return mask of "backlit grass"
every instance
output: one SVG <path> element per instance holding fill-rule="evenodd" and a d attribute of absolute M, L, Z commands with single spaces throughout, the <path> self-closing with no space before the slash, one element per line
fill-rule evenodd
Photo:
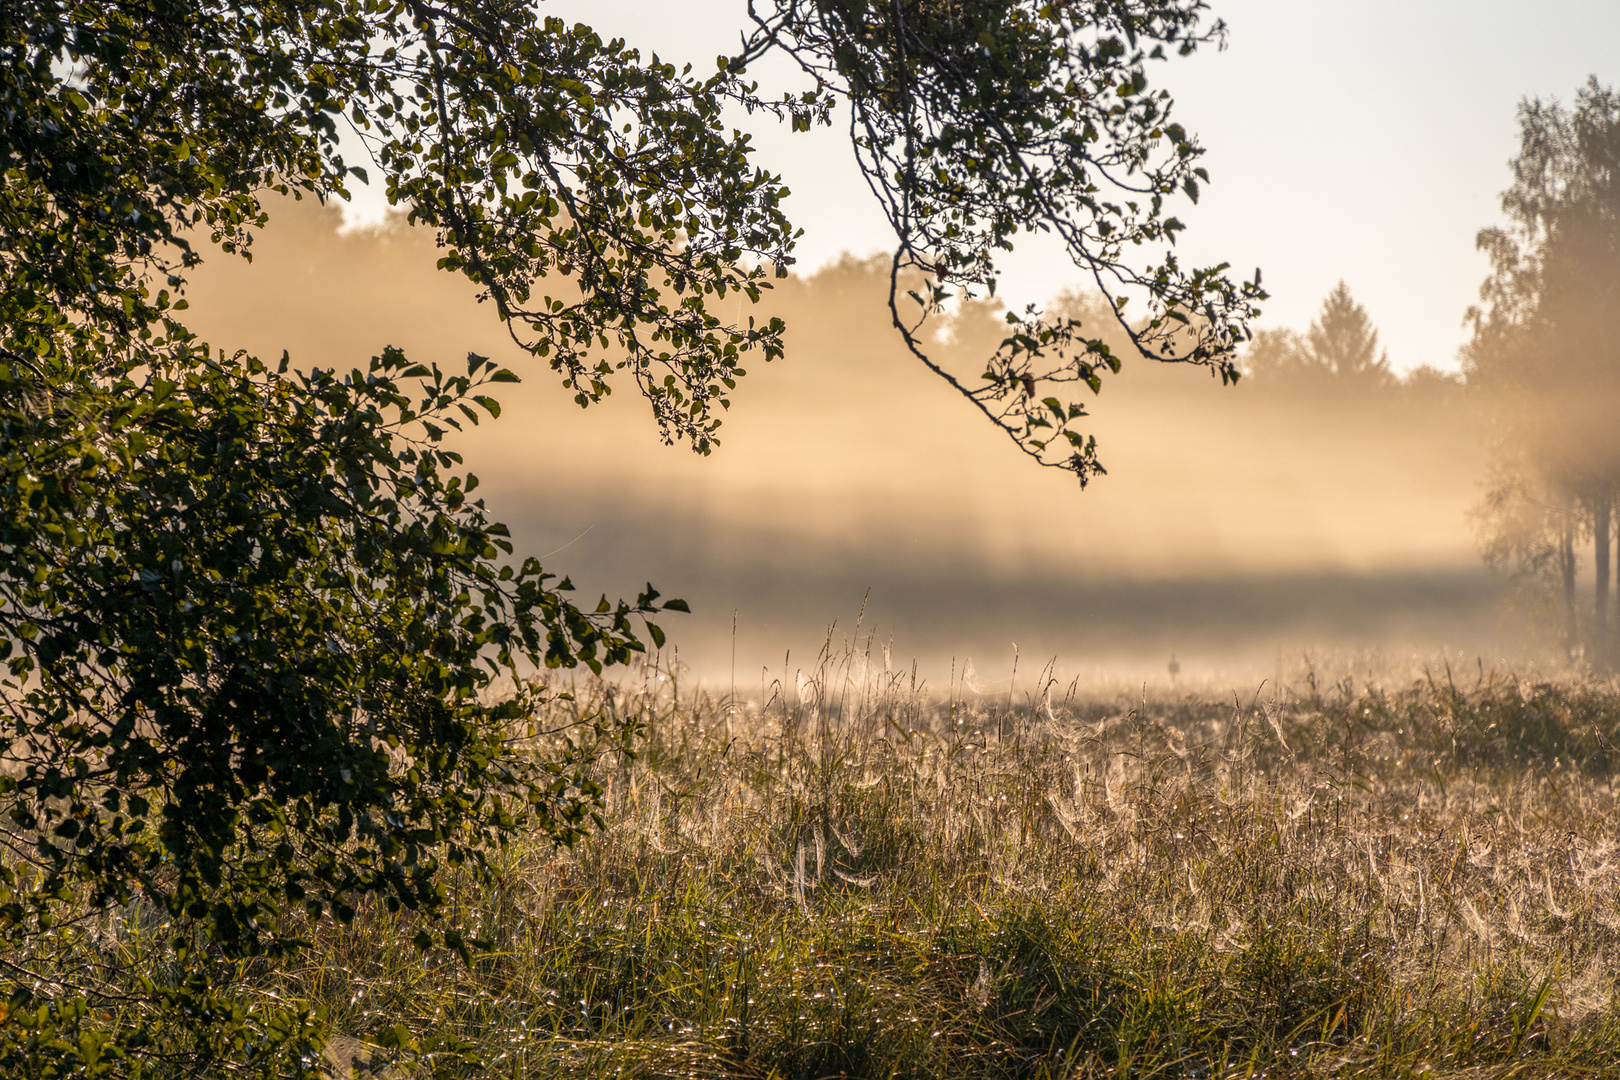
<path fill-rule="evenodd" d="M 428 1052 L 421 1065 L 501 1076 L 927 1077 L 1620 1075 L 1620 1031 L 1613 996 L 1620 946 L 1620 860 L 1613 779 L 1620 766 L 1620 693 L 1596 681 L 1535 685 L 1488 675 L 1460 687 L 1444 674 L 1399 687 L 1310 682 L 1259 697 L 1088 698 L 1047 678 L 1026 695 L 936 695 L 849 652 L 799 683 L 748 704 L 690 691 L 650 668 L 634 683 L 580 685 L 549 722 L 597 708 L 636 715 L 646 726 L 639 756 L 602 761 L 606 830 L 570 853 L 537 844 L 507 849 L 493 882 L 457 889 L 457 917 L 483 942 L 470 965 L 451 952 L 418 953 L 410 916 L 363 910 L 350 927 L 322 929 L 296 969 L 259 972 L 261 990 L 319 1003 L 336 1029 L 370 1039 L 398 1024 Z"/>

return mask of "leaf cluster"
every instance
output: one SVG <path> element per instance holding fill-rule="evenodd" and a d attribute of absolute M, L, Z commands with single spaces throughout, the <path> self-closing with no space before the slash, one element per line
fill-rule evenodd
<path fill-rule="evenodd" d="M 1206 24 L 1203 0 L 1135 0 L 1129 3 L 921 0 L 893 4 L 848 0 L 779 0 L 768 14 L 756 10 L 752 53 L 784 48 L 823 87 L 847 102 L 857 160 L 897 236 L 890 290 L 891 317 L 914 354 L 964 395 L 1037 461 L 1072 471 L 1084 482 L 1101 470 L 1093 441 L 1070 426 L 1087 411 L 1073 396 L 1081 386 L 1095 393 L 1120 363 L 1097 329 L 1031 308 L 1008 316 L 1007 334 L 978 377 L 950 372 L 928 353 L 920 326 L 960 289 L 970 295 L 996 291 L 998 259 L 1024 234 L 1055 235 L 1077 267 L 1114 302 L 1114 316 L 1142 357 L 1210 366 L 1227 382 L 1238 379 L 1235 357 L 1264 293 L 1258 281 L 1234 283 L 1225 266 L 1183 268 L 1172 249 L 1184 225 L 1171 209 L 1175 197 L 1197 201 L 1208 176 L 1197 139 L 1172 117 L 1170 95 L 1148 87 L 1147 64 L 1224 41 L 1224 23 Z M 1128 322 L 1122 311 L 1132 292 L 1147 300 L 1147 315 Z M 1138 264 L 1142 247 L 1165 249 L 1157 265 Z M 912 274 L 924 277 L 922 288 L 904 284 Z"/>
<path fill-rule="evenodd" d="M 604 746 L 627 746 L 634 730 L 587 715 L 561 752 L 527 753 L 527 724 L 543 694 L 522 677 L 543 666 L 600 669 L 664 640 L 653 614 L 685 606 L 648 590 L 632 603 L 573 604 L 569 583 L 516 556 L 505 528 L 490 519 L 445 435 L 501 408 L 491 389 L 517 376 L 476 355 L 461 373 L 387 349 L 354 370 L 305 369 L 212 350 L 185 327 L 184 277 L 208 246 L 248 255 L 266 188 L 342 198 L 353 175 L 336 149 L 340 125 L 382 126 L 390 187 L 454 231 L 479 217 L 449 218 L 455 207 L 489 209 L 451 130 L 446 92 L 473 94 L 487 77 L 466 34 L 496 33 L 536 49 L 573 38 L 510 7 L 466 11 L 380 3 L 153 4 L 37 3 L 12 4 L 0 19 L 0 275 L 0 783 L 0 1070 L 8 1075 L 131 1074 L 157 1066 L 158 1032 L 179 1025 L 194 1070 L 296 1054 L 315 1020 L 294 1004 L 253 1007 L 234 997 L 233 966 L 284 957 L 302 945 L 288 918 L 349 920 L 360 903 L 437 912 L 444 865 L 471 866 L 519 831 L 571 844 L 590 827 L 601 793 L 582 770 Z M 703 230 L 729 230 L 756 207 L 769 223 L 768 178 L 726 172 L 744 152 L 703 125 L 661 144 L 711 183 L 693 201 L 718 208 L 688 235 L 661 219 L 636 258 L 672 268 L 703 295 L 747 283 L 734 249 Z M 60 980 L 40 977 L 53 950 L 105 914 L 135 905 L 164 914 L 161 955 L 141 961 L 170 973 L 130 998 L 116 957 Z M 591 324 L 606 335 L 615 303 L 668 338 L 705 384 L 748 343 L 690 307 L 659 307 L 655 288 L 600 289 Z M 572 69 L 529 55 L 524 93 L 550 93 L 575 73 L 620 65 L 626 88 L 662 124 L 704 87 L 580 34 Z M 645 217 L 646 191 L 666 159 L 624 162 L 622 142 L 596 140 L 600 169 L 581 181 L 608 195 L 607 161 L 641 186 L 607 215 Z M 468 265 L 525 250 L 516 233 L 466 232 L 455 234 Z M 518 261 L 502 277 L 471 271 L 509 310 Z M 553 114 L 546 154 L 584 129 Z M 596 226 L 563 225 L 582 266 Z M 491 184 L 512 167 L 497 144 Z M 556 222 L 554 197 L 534 220 Z M 695 432 L 703 408 L 680 414 Z"/>

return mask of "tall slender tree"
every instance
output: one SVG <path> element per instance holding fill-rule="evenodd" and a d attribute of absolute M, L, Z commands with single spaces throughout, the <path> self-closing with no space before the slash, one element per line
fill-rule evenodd
<path fill-rule="evenodd" d="M 1620 397 L 1620 95 L 1591 78 L 1568 109 L 1556 101 L 1527 100 L 1519 107 L 1520 153 L 1512 160 L 1513 183 L 1501 197 L 1510 225 L 1481 231 L 1477 244 L 1490 256 L 1492 272 L 1481 288 L 1481 303 L 1469 312 L 1475 335 L 1465 351 L 1465 368 L 1488 402 L 1498 467 L 1516 474 L 1512 487 L 1560 512 L 1544 516 L 1549 542 L 1567 551 L 1578 529 L 1591 539 L 1594 563 L 1591 656 L 1599 666 L 1611 663 L 1611 565 L 1614 498 L 1620 487 L 1620 429 L 1613 420 Z M 1572 592 L 1573 569 L 1561 569 L 1565 589 Z M 1501 504 L 1481 508 L 1501 518 Z"/>

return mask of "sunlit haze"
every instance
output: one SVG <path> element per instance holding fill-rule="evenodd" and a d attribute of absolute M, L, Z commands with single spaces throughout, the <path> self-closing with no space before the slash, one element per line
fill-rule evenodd
<path fill-rule="evenodd" d="M 283 202 L 249 263 L 211 261 L 192 288 L 194 325 L 211 338 L 309 363 L 346 365 L 395 343 L 412 356 L 454 365 L 469 349 L 497 357 L 526 376 L 523 386 L 503 388 L 504 414 L 461 440 L 496 517 L 512 525 L 518 544 L 590 594 L 631 595 L 647 580 L 692 602 L 695 614 L 671 624 L 684 660 L 710 675 L 729 668 L 733 614 L 738 613 L 738 670 L 758 672 L 819 647 L 830 624 L 850 634 L 870 589 L 862 634 L 939 674 L 971 658 L 979 670 L 1006 673 L 1014 651 L 1062 658 L 1078 668 L 1160 673 L 1175 652 L 1190 671 L 1266 665 L 1308 647 L 1496 649 L 1496 590 L 1479 561 L 1465 517 L 1484 469 L 1476 431 L 1456 409 L 1431 414 L 1422 401 L 1366 411 L 1353 402 L 1271 402 L 1248 382 L 1227 389 L 1201 371 L 1132 363 L 1098 395 L 1093 423 L 1109 473 L 1082 492 L 1069 474 L 1037 468 L 950 389 L 904 354 L 887 322 L 882 267 L 852 259 L 782 285 L 765 304 L 790 322 L 787 359 L 750 365 L 712 457 L 661 444 L 642 400 L 624 389 L 603 406 L 580 411 L 549 372 L 517 352 L 462 279 L 434 271 L 432 237 L 399 229 L 338 234 L 337 212 Z"/>
<path fill-rule="evenodd" d="M 1067 475 L 1039 469 L 900 349 L 888 324 L 876 264 L 889 236 L 839 127 L 797 135 L 739 116 L 755 133 L 759 162 L 783 173 L 794 192 L 787 208 L 804 230 L 795 276 L 766 301 L 790 322 L 787 359 L 750 365 L 712 458 L 660 444 L 644 403 L 625 386 L 608 405 L 580 412 L 547 370 L 517 352 L 463 280 L 434 272 L 431 238 L 385 222 L 373 193 L 338 212 L 278 203 L 252 266 L 215 258 L 192 287 L 196 325 L 216 341 L 311 363 L 349 364 L 393 343 L 424 359 L 454 360 L 470 349 L 498 357 L 526 378 L 506 395 L 506 415 L 463 441 L 496 517 L 511 523 L 519 545 L 590 594 L 631 595 L 646 581 L 693 602 L 694 614 L 670 626 L 684 659 L 708 676 L 790 667 L 833 633 L 892 644 L 895 664 L 919 658 L 935 676 L 966 664 L 1005 675 L 1014 652 L 1060 657 L 1072 669 L 1164 676 L 1173 654 L 1184 671 L 1255 673 L 1308 650 L 1470 655 L 1510 648 L 1517 639 L 1501 619 L 1503 584 L 1482 566 L 1471 518 L 1487 472 L 1479 422 L 1452 383 L 1388 406 L 1325 398 L 1271 399 L 1249 383 L 1226 389 L 1203 373 L 1130 362 L 1096 399 L 1092 423 L 1108 473 L 1083 493 Z M 1525 95 L 1569 99 L 1590 74 L 1612 81 L 1620 7 L 1592 2 L 1541 5 L 1532 31 L 1519 4 L 1233 3 L 1215 8 L 1230 26 L 1230 48 L 1151 66 L 1206 146 L 1213 180 L 1200 207 L 1185 209 L 1184 259 L 1263 268 L 1270 299 L 1260 325 L 1304 331 L 1341 278 L 1365 310 L 1394 371 L 1456 368 L 1464 316 L 1487 270 L 1473 237 L 1495 221 L 1518 141 L 1516 106 Z M 704 71 L 737 43 L 740 4 L 711 0 L 683 5 L 557 1 L 544 9 Z M 1011 258 L 1001 295 L 1044 303 L 1084 288 L 1072 266 L 1038 245 Z M 767 63 L 754 72 L 764 85 L 799 86 L 798 74 Z"/>
<path fill-rule="evenodd" d="M 0 22 L 0 1057 L 17 1076 L 951 1078 L 1620 1077 L 1620 0 L 373 0 L 11 1 Z"/>

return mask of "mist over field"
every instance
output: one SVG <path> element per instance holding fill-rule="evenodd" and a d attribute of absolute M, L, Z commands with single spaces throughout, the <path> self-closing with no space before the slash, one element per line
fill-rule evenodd
<path fill-rule="evenodd" d="M 1092 423 L 1108 473 L 1082 492 L 1070 475 L 1037 468 L 953 391 L 903 353 L 884 308 L 884 264 L 853 259 L 779 285 L 757 314 L 781 314 L 791 326 L 785 360 L 749 362 L 712 457 L 661 444 L 645 405 L 627 381 L 607 404 L 581 411 L 553 373 L 517 351 L 463 280 L 435 271 L 433 238 L 401 227 L 339 235 L 337 211 L 278 203 L 250 264 L 222 259 L 205 264 L 189 290 L 196 329 L 216 343 L 276 356 L 286 347 L 297 365 L 355 365 L 393 343 L 416 359 L 456 367 L 470 350 L 496 357 L 525 378 L 502 393 L 503 415 L 459 440 L 494 517 L 511 525 L 517 547 L 573 580 L 585 598 L 634 594 L 647 580 L 694 608 L 665 622 L 682 660 L 711 683 L 729 678 L 734 656 L 739 689 L 810 661 L 836 620 L 835 640 L 850 634 L 869 591 L 859 639 L 903 668 L 915 658 L 936 682 L 969 660 L 986 681 L 1009 675 L 1015 642 L 1025 665 L 1057 656 L 1061 670 L 1164 681 L 1172 653 L 1184 675 L 1262 676 L 1305 652 L 1499 656 L 1523 645 L 1500 618 L 1501 585 L 1482 567 L 1466 513 L 1478 501 L 1485 462 L 1477 423 L 1461 390 L 1448 382 L 1387 397 L 1269 392 L 1251 379 L 1225 389 L 1204 370 L 1171 368 L 1130 357 L 1094 400 Z M 971 308 L 951 330 L 962 370 L 994 344 L 994 312 Z M 1094 326 L 1087 300 L 1070 294 L 1064 302 Z"/>
<path fill-rule="evenodd" d="M 1526 36 L 1522 5 L 1277 4 L 1274 0 L 838 0 L 127 4 L 20 2 L 0 22 L 0 577 L 0 1080 L 180 1077 L 807 1080 L 1620 1077 L 1620 142 L 1620 4 L 1551 0 Z"/>

